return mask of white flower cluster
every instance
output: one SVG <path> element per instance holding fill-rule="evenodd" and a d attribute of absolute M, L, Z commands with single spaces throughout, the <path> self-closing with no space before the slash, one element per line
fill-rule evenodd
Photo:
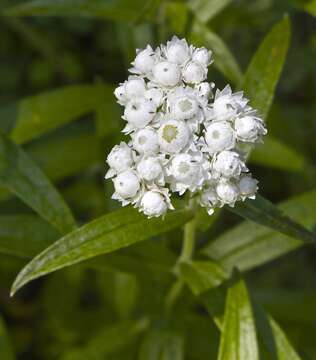
<path fill-rule="evenodd" d="M 130 135 L 131 139 L 128 143 L 122 142 L 114 147 L 106 159 L 110 168 L 105 177 L 113 179 L 115 191 L 112 198 L 121 201 L 123 205 L 132 204 L 149 217 L 161 216 L 169 209 L 173 209 L 170 199 L 171 191 L 181 195 L 188 191 L 195 197 L 200 205 L 207 208 L 209 215 L 213 212 L 215 207 L 220 207 L 226 204 L 233 206 L 237 200 L 254 197 L 257 190 L 257 181 L 251 177 L 245 164 L 242 149 L 242 144 L 251 144 L 259 142 L 266 131 L 263 121 L 258 116 L 256 111 L 250 107 L 242 92 L 233 93 L 228 85 L 221 91 L 217 90 L 213 96 L 214 83 L 206 82 L 208 67 L 212 62 L 212 53 L 205 48 L 197 48 L 174 36 L 172 40 L 154 50 L 149 46 L 142 50 L 138 50 L 130 71 L 132 75 L 114 91 L 119 103 L 125 108 L 123 118 L 127 123 L 122 132 Z"/>

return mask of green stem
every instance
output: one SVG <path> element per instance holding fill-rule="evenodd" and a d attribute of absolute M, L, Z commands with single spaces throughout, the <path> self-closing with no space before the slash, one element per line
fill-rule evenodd
<path fill-rule="evenodd" d="M 194 251 L 195 243 L 196 222 L 195 216 L 193 219 L 184 226 L 184 237 L 182 249 L 179 259 L 179 262 L 183 262 L 191 260 Z"/>

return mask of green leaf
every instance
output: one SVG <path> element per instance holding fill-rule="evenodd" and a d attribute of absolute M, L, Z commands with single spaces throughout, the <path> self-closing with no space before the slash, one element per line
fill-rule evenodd
<path fill-rule="evenodd" d="M 206 23 L 208 22 L 220 12 L 227 6 L 231 3 L 232 0 L 220 0 L 222 1 L 214 0 L 190 0 L 188 3 L 188 7 L 193 11 L 196 16 L 201 22 Z"/>
<path fill-rule="evenodd" d="M 24 202 L 33 209 L 42 217 L 53 225 L 63 233 L 73 230 L 76 226 L 74 219 L 70 210 L 58 192 L 34 162 L 27 156 L 25 152 L 16 145 L 8 138 L 3 134 L 0 133 L 0 185 L 5 187 L 17 196 Z"/>
<path fill-rule="evenodd" d="M 257 342 L 255 325 L 252 308 L 245 283 L 241 280 L 239 280 L 229 288 L 227 293 L 224 317 L 219 352 L 218 360 L 243 360 L 248 359 L 255 360 L 259 360 L 258 346 Z"/>
<path fill-rule="evenodd" d="M 171 212 L 163 219 L 148 219 L 135 209 L 125 208 L 109 214 L 95 220 L 87 224 L 62 238 L 36 257 L 21 271 L 12 287 L 12 294 L 14 294 L 17 290 L 30 281 L 44 275 L 65 267 L 99 255 L 108 253 L 160 234 L 167 232 L 184 224 L 192 218 L 192 213 L 187 210 L 182 210 Z"/>
<path fill-rule="evenodd" d="M 58 231 L 40 218 L 33 215 L 0 215 L 0 253 L 28 259 L 31 258 L 51 244 L 57 239 L 59 234 Z"/>
<path fill-rule="evenodd" d="M 249 160 L 250 163 L 266 166 L 282 170 L 291 171 L 304 171 L 307 165 L 307 162 L 303 156 L 295 150 L 278 140 L 268 135 L 264 140 L 264 144 L 258 145 L 251 153 Z"/>
<path fill-rule="evenodd" d="M 26 98 L 18 102 L 1 109 L 0 112 L 0 118 L 3 119 L 0 126 L 2 130 L 9 134 L 14 141 L 20 144 L 27 142 L 44 134 L 66 124 L 79 117 L 93 111 L 107 98 L 112 97 L 113 88 L 100 84 L 94 85 L 84 85 L 68 86 L 52 91 L 50 91 Z"/>
<path fill-rule="evenodd" d="M 214 66 L 225 75 L 228 79 L 237 84 L 241 82 L 242 78 L 242 74 L 239 66 L 233 55 L 220 37 L 206 27 L 206 26 L 195 21 L 192 27 L 191 33 L 189 37 L 190 41 L 197 46 L 204 46 L 208 48 L 213 52 L 214 60 Z"/>
<path fill-rule="evenodd" d="M 258 110 L 263 118 L 267 117 L 273 98 L 275 89 L 279 79 L 282 69 L 284 65 L 289 46 L 291 28 L 288 16 L 285 16 L 282 21 L 276 24 L 265 38 L 254 55 L 248 68 L 245 74 L 242 86 L 246 96 L 250 99 L 251 106 Z"/>
<path fill-rule="evenodd" d="M 316 0 L 308 0 L 307 2 L 305 1 L 303 5 L 303 9 L 311 15 L 315 17 L 316 17 Z"/>
<path fill-rule="evenodd" d="M 188 263 L 180 263 L 180 274 L 181 278 L 185 281 L 195 295 L 197 295 L 211 288 L 219 286 L 223 282 L 228 279 L 229 275 L 220 265 L 215 262 L 211 261 L 195 261 Z"/>
<path fill-rule="evenodd" d="M 136 322 L 124 322 L 113 325 L 100 331 L 84 346 L 75 350 L 69 351 L 61 357 L 61 360 L 78 360 L 107 359 L 106 355 L 123 347 L 129 343 L 138 335 L 145 330 L 148 325 L 148 321 L 145 318 Z"/>
<path fill-rule="evenodd" d="M 144 17 L 145 19 L 152 18 L 159 4 L 159 1 L 143 0 L 106 0 L 108 1 L 100 0 L 33 0 L 20 5 L 14 6 L 6 11 L 6 15 L 19 16 L 53 16 L 72 17 L 76 16 L 83 17 L 97 17 L 115 20 L 130 21 L 134 21 Z"/>
<path fill-rule="evenodd" d="M 0 348 L 1 360 L 12 360 L 16 359 L 16 358 L 13 351 L 11 343 L 8 336 L 5 324 L 1 316 L 0 317 Z"/>
<path fill-rule="evenodd" d="M 138 360 L 184 360 L 184 340 L 181 335 L 171 331 L 158 329 L 154 329 L 149 332 L 145 337 L 143 342 L 141 345 Z"/>
<path fill-rule="evenodd" d="M 232 212 L 244 218 L 265 226 L 284 234 L 304 241 L 314 243 L 316 240 L 316 234 L 307 229 L 302 225 L 296 222 L 284 214 L 284 213 L 268 200 L 259 195 L 257 195 L 255 200 L 249 199 L 239 204 L 236 206 L 227 208 Z"/>
<path fill-rule="evenodd" d="M 258 337 L 260 342 L 264 347 L 265 352 L 269 354 L 269 358 L 276 360 L 301 360 L 301 359 L 289 341 L 286 335 L 278 324 L 270 315 L 266 314 L 260 306 L 256 304 L 255 308 L 255 312 L 256 322 L 258 330 Z"/>
<path fill-rule="evenodd" d="M 247 270 L 263 264 L 298 248 L 304 244 L 303 240 L 290 237 L 263 226 L 247 221 L 225 232 L 203 249 L 203 253 L 212 259 L 221 263 L 230 272 L 235 266 L 240 270 Z M 280 204 L 278 208 L 295 220 L 301 223 L 308 228 L 312 228 L 316 221 L 315 215 L 316 213 L 316 190 L 314 190 L 292 198 Z"/>

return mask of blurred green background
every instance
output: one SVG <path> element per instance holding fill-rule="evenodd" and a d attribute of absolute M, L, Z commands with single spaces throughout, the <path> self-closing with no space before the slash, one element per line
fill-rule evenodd
<path fill-rule="evenodd" d="M 105 158 L 108 151 L 120 138 L 121 123 L 119 110 L 112 95 L 112 87 L 126 79 L 128 65 L 135 55 L 135 49 L 149 44 L 156 46 L 167 40 L 174 34 L 194 39 L 191 30 L 194 19 L 201 21 L 207 29 L 221 38 L 235 58 L 243 74 L 262 39 L 285 14 L 289 14 L 292 25 L 292 39 L 286 63 L 267 122 L 269 135 L 283 144 L 275 148 L 266 145 L 252 156 L 249 167 L 260 181 L 260 193 L 275 203 L 309 190 L 315 188 L 316 136 L 316 2 L 293 0 L 219 0 L 215 8 L 200 7 L 199 1 L 127 1 L 120 12 L 94 16 L 73 16 L 71 10 L 76 9 L 76 1 L 72 1 L 68 17 L 51 16 L 16 17 L 1 15 L 0 32 L 0 121 L 2 129 L 12 129 L 12 121 L 22 110 L 15 105 L 24 98 L 68 85 L 89 84 L 94 86 L 87 92 L 78 91 L 72 100 L 64 97 L 70 108 L 79 102 L 84 109 L 73 114 L 71 121 L 60 119 L 63 126 L 57 129 L 53 125 L 50 132 L 31 140 L 23 130 L 14 137 L 54 182 L 70 206 L 79 223 L 84 223 L 119 206 L 111 198 L 111 185 L 104 182 Z M 112 265 L 122 271 L 104 270 L 98 271 L 79 266 L 56 273 L 29 285 L 13 298 L 9 298 L 9 288 L 16 275 L 28 259 L 24 257 L 0 253 L 0 312 L 6 324 L 17 359 L 91 359 L 79 353 L 95 340 L 90 347 L 100 346 L 95 335 L 120 320 L 125 326 L 106 330 L 100 341 L 108 339 L 113 346 L 104 357 L 90 357 L 94 359 L 136 359 L 141 339 L 138 335 L 147 324 L 141 320 L 126 327 L 131 315 L 150 313 L 158 327 L 169 323 L 161 313 L 161 306 L 168 281 L 160 278 L 153 269 L 150 278 L 138 280 L 127 272 L 123 273 L 125 262 Z M 316 360 L 316 250 L 308 247 L 277 259 L 247 274 L 247 279 L 253 294 L 278 321 L 302 355 Z M 218 333 L 205 314 L 201 311 L 185 320 L 170 322 L 172 327 L 190 329 L 185 359 L 215 359 L 218 345 Z M 210 229 L 199 237 L 200 246 L 241 220 L 224 210 Z M 0 214 L 32 214 L 31 210 L 15 197 L 11 197 L 0 189 Z M 222 89 L 228 81 L 236 89 L 241 75 L 235 66 L 233 73 L 211 66 L 208 79 Z M 158 249 L 152 241 L 147 244 L 133 246 L 131 252 L 138 261 L 154 261 Z M 34 234 L 22 223 L 9 225 L 4 217 L 5 229 L 10 227 L 12 232 L 23 229 L 23 241 Z M 179 241 L 172 240 L 171 247 L 174 252 L 163 254 L 165 265 L 172 263 L 180 245 Z M 26 1 L 0 0 L 1 11 Z M 177 311 L 191 303 L 190 294 L 185 293 Z M 44 229 L 48 242 L 56 236 L 53 230 Z M 212 41 L 201 38 L 200 42 L 212 50 Z M 120 344 L 115 344 L 123 334 L 129 339 Z M 207 336 L 196 336 L 195 326 Z M 105 84 L 104 92 L 95 89 Z M 2 238 L 9 236 L 0 229 Z M 78 15 L 87 15 L 84 10 Z"/>

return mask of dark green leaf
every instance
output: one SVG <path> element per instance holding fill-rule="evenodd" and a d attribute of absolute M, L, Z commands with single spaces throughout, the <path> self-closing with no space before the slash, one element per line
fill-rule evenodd
<path fill-rule="evenodd" d="M 80 348 L 68 352 L 61 357 L 61 360 L 88 360 L 107 359 L 106 355 L 125 346 L 148 326 L 148 321 L 144 319 L 137 322 L 125 322 L 116 324 L 97 333 L 91 341 L 86 345 Z"/>
<path fill-rule="evenodd" d="M 229 277 L 229 274 L 218 264 L 214 262 L 210 261 L 194 261 L 190 263 L 184 263 L 180 264 L 180 275 L 187 284 L 191 289 L 194 294 L 197 295 L 211 288 L 216 287 L 219 285 Z"/>
<path fill-rule="evenodd" d="M 259 360 L 258 348 L 255 325 L 252 308 L 245 283 L 241 279 L 229 288 L 227 293 L 224 317 L 220 345 L 218 360 L 243 360 L 248 359 L 255 360 Z"/>
<path fill-rule="evenodd" d="M 63 233 L 73 230 L 76 225 L 70 210 L 58 192 L 42 172 L 31 159 L 27 156 L 25 152 L 4 135 L 0 133 L 0 185 L 5 187 L 17 196 L 46 220 L 56 227 Z"/>
<path fill-rule="evenodd" d="M 28 259 L 31 258 L 48 246 L 55 240 L 58 238 L 58 231 L 40 218 L 33 215 L 0 215 L 0 253 Z"/>
<path fill-rule="evenodd" d="M 214 241 L 209 244 L 203 251 L 204 254 L 215 260 L 220 262 L 226 269 L 231 270 L 236 267 L 241 270 L 247 270 L 265 263 L 296 249 L 304 244 L 304 241 L 290 237 L 255 223 L 247 221 L 224 233 Z M 316 221 L 316 191 L 314 190 L 292 198 L 280 204 L 279 209 L 308 228 L 312 228 Z"/>
<path fill-rule="evenodd" d="M 263 118 L 267 117 L 273 98 L 275 89 L 279 79 L 285 60 L 288 50 L 290 39 L 290 30 L 291 32 L 290 22 L 288 16 L 285 16 L 284 19 L 274 26 L 267 36 L 266 36 L 252 59 L 250 64 L 245 74 L 242 87 L 247 97 L 251 100 L 250 102 L 251 106 L 258 110 Z"/>
<path fill-rule="evenodd" d="M 240 83 L 242 78 L 242 74 L 240 68 L 233 55 L 220 37 L 210 30 L 204 25 L 195 21 L 192 27 L 192 31 L 189 38 L 195 45 L 200 46 L 205 46 L 213 52 L 214 58 L 214 66 L 226 76 L 230 80 L 235 83 Z"/>
<path fill-rule="evenodd" d="M 143 0 L 136 0 L 132 1 L 128 0 L 59 0 L 33 0 L 9 9 L 5 12 L 9 15 L 16 16 L 58 16 L 67 17 L 71 16 L 108 18 L 108 19 L 128 21 L 134 21 L 144 17 L 147 18 L 152 17 L 159 4 L 159 1 Z"/>
<path fill-rule="evenodd" d="M 256 164 L 270 167 L 288 171 L 304 171 L 307 165 L 307 161 L 305 160 L 304 156 L 299 153 L 287 145 L 276 139 L 268 135 L 264 140 L 264 144 L 258 145 L 251 153 L 249 160 L 249 162 Z"/>
<path fill-rule="evenodd" d="M 95 110 L 106 98 L 113 97 L 112 93 L 113 88 L 100 84 L 94 85 L 83 85 L 69 86 L 30 97 L 8 106 L 0 110 L 1 125 L 1 129 L 10 134 L 13 140 L 19 144 L 27 142 L 63 125 L 79 117 Z"/>
<path fill-rule="evenodd" d="M 0 350 L 1 360 L 12 360 L 16 359 L 15 355 L 14 355 L 10 340 L 3 320 L 0 315 Z"/>
<path fill-rule="evenodd" d="M 316 242 L 316 234 L 307 229 L 302 225 L 296 222 L 284 214 L 284 213 L 268 200 L 259 195 L 257 195 L 255 200 L 249 199 L 242 203 L 240 203 L 234 207 L 229 207 L 229 210 L 242 217 L 275 230 L 283 234 L 308 242 Z"/>
<path fill-rule="evenodd" d="M 205 23 L 209 21 L 214 17 L 228 5 L 233 0 L 220 0 L 222 1 L 214 0 L 190 0 L 188 3 L 189 8 L 193 11 L 195 15 L 200 21 Z"/>
<path fill-rule="evenodd" d="M 181 226 L 192 218 L 192 213 L 187 210 L 182 210 L 171 212 L 166 215 L 165 219 L 148 219 L 135 209 L 125 208 L 104 216 L 89 223 L 62 238 L 35 258 L 21 271 L 12 287 L 13 295 L 17 290 L 30 281 L 51 272 L 93 257 L 99 255 L 108 253 L 128 246 L 132 244 L 166 232 Z"/>

